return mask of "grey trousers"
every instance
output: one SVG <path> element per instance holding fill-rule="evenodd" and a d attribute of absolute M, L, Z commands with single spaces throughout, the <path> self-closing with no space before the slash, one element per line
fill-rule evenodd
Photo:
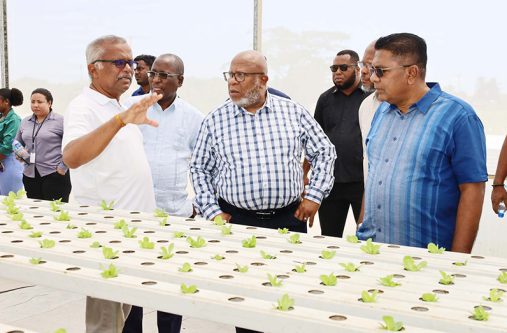
<path fill-rule="evenodd" d="M 86 302 L 86 333 L 121 333 L 125 322 L 131 309 L 131 305 L 105 300 L 91 297 L 87 297 Z"/>

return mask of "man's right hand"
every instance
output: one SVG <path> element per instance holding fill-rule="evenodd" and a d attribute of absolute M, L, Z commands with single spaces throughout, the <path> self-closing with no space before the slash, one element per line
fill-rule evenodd
<path fill-rule="evenodd" d="M 503 201 L 506 205 L 507 203 L 507 192 L 504 186 L 494 186 L 491 195 L 492 207 L 495 213 L 498 214 L 498 207 L 500 203 Z"/>
<path fill-rule="evenodd" d="M 160 94 L 153 93 L 146 97 L 145 97 L 138 102 L 134 104 L 127 110 L 119 114 L 120 118 L 125 124 L 129 124 L 129 123 L 138 125 L 143 124 L 152 125 L 150 126 L 158 127 L 158 123 L 155 121 L 147 118 L 147 110 L 154 104 L 164 96 Z"/>
<path fill-rule="evenodd" d="M 221 213 L 217 215 L 212 218 L 212 221 L 214 221 L 216 217 L 221 216 L 224 221 L 229 222 L 231 218 L 231 215 L 227 213 L 221 212 L 223 213 Z"/>

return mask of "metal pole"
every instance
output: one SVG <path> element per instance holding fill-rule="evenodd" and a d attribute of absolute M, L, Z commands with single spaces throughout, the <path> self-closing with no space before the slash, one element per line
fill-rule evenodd
<path fill-rule="evenodd" d="M 8 44 L 7 21 L 7 0 L 1 0 L 0 15 L 0 55 L 1 69 L 0 67 L 1 73 L 1 86 L 7 88 L 9 87 L 9 79 L 8 56 Z"/>
<path fill-rule="evenodd" d="M 254 20 L 253 43 L 253 49 L 262 52 L 262 0 L 254 0 Z"/>

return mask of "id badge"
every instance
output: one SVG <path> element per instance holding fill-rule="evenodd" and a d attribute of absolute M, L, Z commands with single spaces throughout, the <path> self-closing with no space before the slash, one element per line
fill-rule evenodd
<path fill-rule="evenodd" d="M 31 154 L 30 152 L 30 156 L 29 160 L 30 164 L 34 164 L 35 162 L 35 154 L 33 151 Z"/>

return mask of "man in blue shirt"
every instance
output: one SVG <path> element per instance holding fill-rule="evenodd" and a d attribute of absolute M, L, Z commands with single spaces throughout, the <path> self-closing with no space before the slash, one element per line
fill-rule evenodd
<path fill-rule="evenodd" d="M 150 87 L 147 73 L 150 69 L 155 59 L 155 57 L 151 55 L 146 55 L 142 54 L 135 57 L 134 60 L 138 65 L 134 71 L 134 76 L 139 87 L 138 89 L 133 92 L 132 96 L 137 96 L 146 94 L 150 91 Z"/>
<path fill-rule="evenodd" d="M 357 234 L 361 240 L 371 238 L 375 241 L 420 247 L 425 247 L 432 242 L 456 252 L 470 253 L 478 230 L 484 196 L 484 184 L 487 180 L 485 136 L 482 124 L 470 105 L 463 101 L 442 91 L 438 84 L 426 84 L 425 77 L 427 58 L 425 40 L 415 35 L 404 32 L 380 38 L 376 43 L 371 76 L 379 100 L 384 101 L 376 112 L 366 143 L 369 162 L 369 175 L 365 196 L 363 224 L 359 227 Z"/>

